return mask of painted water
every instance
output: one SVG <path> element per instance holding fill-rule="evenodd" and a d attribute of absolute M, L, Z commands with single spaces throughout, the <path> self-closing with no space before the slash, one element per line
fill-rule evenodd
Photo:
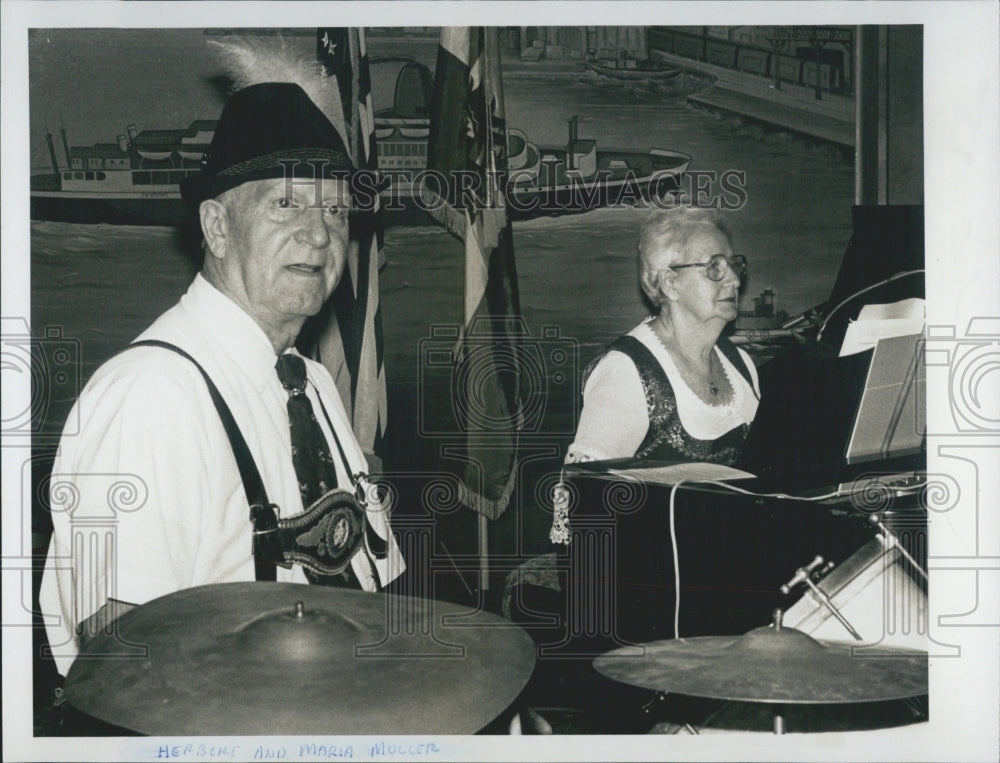
<path fill-rule="evenodd" d="M 597 140 L 598 146 L 644 150 L 654 147 L 678 150 L 692 155 L 691 170 L 744 173 L 746 204 L 729 213 L 736 251 L 748 257 L 751 271 L 745 301 L 768 286 L 775 291 L 775 308 L 793 315 L 827 299 L 851 232 L 853 164 L 840 150 L 692 109 L 683 96 L 710 83 L 687 73 L 667 86 L 649 83 L 624 84 L 589 72 L 579 62 L 533 65 L 514 61 L 504 68 L 504 88 L 508 123 L 525 131 L 536 144 L 558 145 L 565 142 L 567 118 L 579 116 L 579 136 Z M 82 383 L 102 361 L 126 344 L 183 293 L 199 265 L 172 228 L 31 223 L 32 323 L 37 335 L 46 326 L 60 327 L 65 337 L 79 341 Z M 605 344 L 644 317 L 635 264 L 637 234 L 646 210 L 634 208 L 616 208 L 514 223 L 514 241 L 523 316 L 532 337 L 541 342 L 561 341 L 576 351 L 573 374 Z M 396 468 L 418 467 L 429 449 L 419 435 L 421 355 L 435 326 L 459 324 L 462 316 L 462 245 L 443 230 L 425 226 L 389 228 L 385 237 L 386 266 L 381 281 L 386 368 L 389 382 L 390 460 Z M 571 375 L 556 386 L 550 378 L 532 380 L 545 396 L 547 431 L 533 441 L 551 449 L 546 468 L 551 468 L 571 438 L 578 380 Z M 371 41 L 369 55 L 407 54 L 433 67 L 437 41 Z M 212 115 L 208 98 L 204 103 L 155 125 L 144 116 L 140 129 L 187 125 L 185 120 Z M 375 73 L 376 107 L 390 105 L 392 76 Z M 54 397 L 47 415 L 54 421 L 67 414 L 73 385 Z M 164 56 L 177 57 L 177 47 L 204 45 L 200 36 L 187 32 L 182 45 L 164 46 Z M 543 546 L 545 518 L 539 518 L 532 536 Z M 527 512 L 535 491 L 528 485 L 522 507 Z M 113 129 L 92 140 L 107 140 Z"/>

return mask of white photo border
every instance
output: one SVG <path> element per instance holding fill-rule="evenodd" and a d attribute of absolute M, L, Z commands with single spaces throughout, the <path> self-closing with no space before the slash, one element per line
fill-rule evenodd
<path fill-rule="evenodd" d="M 255 27 L 363 26 L 391 19 L 393 26 L 503 24 L 530 16 L 532 25 L 599 24 L 715 24 L 722 25 L 921 24 L 924 31 L 924 144 L 928 326 L 951 326 L 963 337 L 971 319 L 1000 317 L 1000 69 L 997 4 L 991 0 L 968 2 L 543 2 L 509 3 L 445 2 L 298 3 L 134 2 L 34 2 L 11 0 L 0 4 L 2 37 L 2 316 L 30 316 L 28 194 L 29 160 L 28 109 L 28 29 L 38 27 Z M 961 644 L 961 658 L 931 660 L 929 723 L 892 730 L 787 736 L 751 735 L 616 737 L 434 737 L 440 752 L 425 756 L 434 760 L 805 760 L 995 760 L 998 750 L 998 644 L 1000 469 L 979 471 L 978 483 L 961 486 L 978 497 L 980 549 L 969 549 L 967 575 L 932 576 L 930 596 L 932 634 L 941 615 L 955 614 L 948 605 L 952 586 L 978 581 L 982 625 L 947 628 L 948 642 Z M 27 449 L 3 447 L 3 758 L 10 760 L 131 760 L 156 758 L 162 744 L 173 745 L 177 740 L 152 738 L 36 739 L 31 736 L 31 629 L 9 625 L 21 599 L 20 557 L 31 508 L 20 505 L 19 476 Z M 955 430 L 948 409 L 949 389 L 938 386 L 928 389 L 929 424 L 935 433 Z M 30 395 L 29 379 L 9 379 L 4 373 L 3 411 L 22 410 Z M 949 463 L 939 457 L 940 447 L 959 447 L 956 437 L 932 437 L 928 444 L 928 471 L 946 471 Z M 236 759 L 252 759 L 258 739 L 242 738 L 217 742 L 241 745 Z M 956 531 L 945 524 L 931 522 L 931 556 L 938 542 Z M 358 737 L 353 744 L 354 757 L 368 760 L 371 738 Z M 976 448 L 998 448 L 998 436 L 977 439 Z M 266 744 L 277 748 L 283 738 L 267 737 Z M 214 744 L 217 740 L 198 738 L 195 743 Z"/>

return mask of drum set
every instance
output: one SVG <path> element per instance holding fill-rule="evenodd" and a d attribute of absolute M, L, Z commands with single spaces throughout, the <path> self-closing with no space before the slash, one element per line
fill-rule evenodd
<path fill-rule="evenodd" d="M 864 715 L 876 703 L 907 699 L 906 711 L 889 715 L 895 719 L 887 725 L 900 725 L 926 719 L 925 706 L 912 700 L 928 694 L 927 596 L 908 569 L 926 578 L 926 573 L 887 527 L 878 523 L 881 532 L 839 566 L 818 557 L 798 569 L 780 589 L 786 595 L 802 585 L 806 593 L 786 611 L 774 610 L 772 623 L 738 636 L 715 636 L 661 640 L 641 645 L 641 657 L 634 647 L 621 647 L 594 660 L 594 667 L 600 673 L 617 681 L 661 692 L 742 703 L 759 703 L 771 707 L 774 733 L 783 735 L 788 706 L 857 706 Z M 837 730 L 850 730 L 855 719 L 848 713 L 838 713 Z M 728 714 L 749 730 L 752 721 L 745 710 Z M 683 724 L 691 733 L 702 733 L 688 724 Z M 803 714 L 796 713 L 801 727 Z"/>
<path fill-rule="evenodd" d="M 441 601 L 307 585 L 256 582 L 208 585 L 179 591 L 129 611 L 86 643 L 67 676 L 63 691 L 74 709 L 117 727 L 148 735 L 470 734 L 482 730 L 519 701 L 536 664 L 536 644 L 520 626 L 488 612 Z M 785 719 L 795 706 L 832 707 L 903 700 L 927 695 L 927 596 L 908 570 L 916 564 L 887 529 L 837 567 L 818 557 L 794 571 L 781 590 L 787 594 L 803 586 L 805 595 L 785 611 L 774 610 L 771 623 L 743 634 L 670 639 L 617 648 L 596 658 L 591 666 L 605 678 L 658 693 L 757 704 L 770 710 L 771 731 L 801 731 Z"/>

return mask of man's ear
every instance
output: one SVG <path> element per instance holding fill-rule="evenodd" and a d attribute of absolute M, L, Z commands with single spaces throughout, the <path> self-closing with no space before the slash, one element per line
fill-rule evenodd
<path fill-rule="evenodd" d="M 199 213 L 202 233 L 209 252 L 215 257 L 220 259 L 226 256 L 228 237 L 228 211 L 222 203 L 215 199 L 210 199 L 202 202 L 199 208 Z"/>

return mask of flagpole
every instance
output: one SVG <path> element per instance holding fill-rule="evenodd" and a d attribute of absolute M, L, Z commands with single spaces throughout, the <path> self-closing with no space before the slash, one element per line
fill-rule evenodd
<path fill-rule="evenodd" d="M 479 538 L 480 558 L 480 590 L 486 592 L 490 590 L 489 577 L 488 534 L 488 520 L 484 514 L 480 513 L 478 515 Z"/>
<path fill-rule="evenodd" d="M 502 93 L 494 86 L 500 81 L 499 60 L 498 32 L 496 28 L 484 27 L 483 32 L 484 63 L 483 80 L 487 121 L 484 126 L 486 145 L 485 165 L 486 173 L 486 207 L 491 209 L 501 202 L 496 193 L 496 154 L 494 148 L 495 137 L 492 119 L 493 109 L 497 108 L 501 114 L 505 114 Z M 489 526 L 486 514 L 481 512 L 478 516 L 480 557 L 480 590 L 487 593 L 490 589 L 489 572 Z"/>

